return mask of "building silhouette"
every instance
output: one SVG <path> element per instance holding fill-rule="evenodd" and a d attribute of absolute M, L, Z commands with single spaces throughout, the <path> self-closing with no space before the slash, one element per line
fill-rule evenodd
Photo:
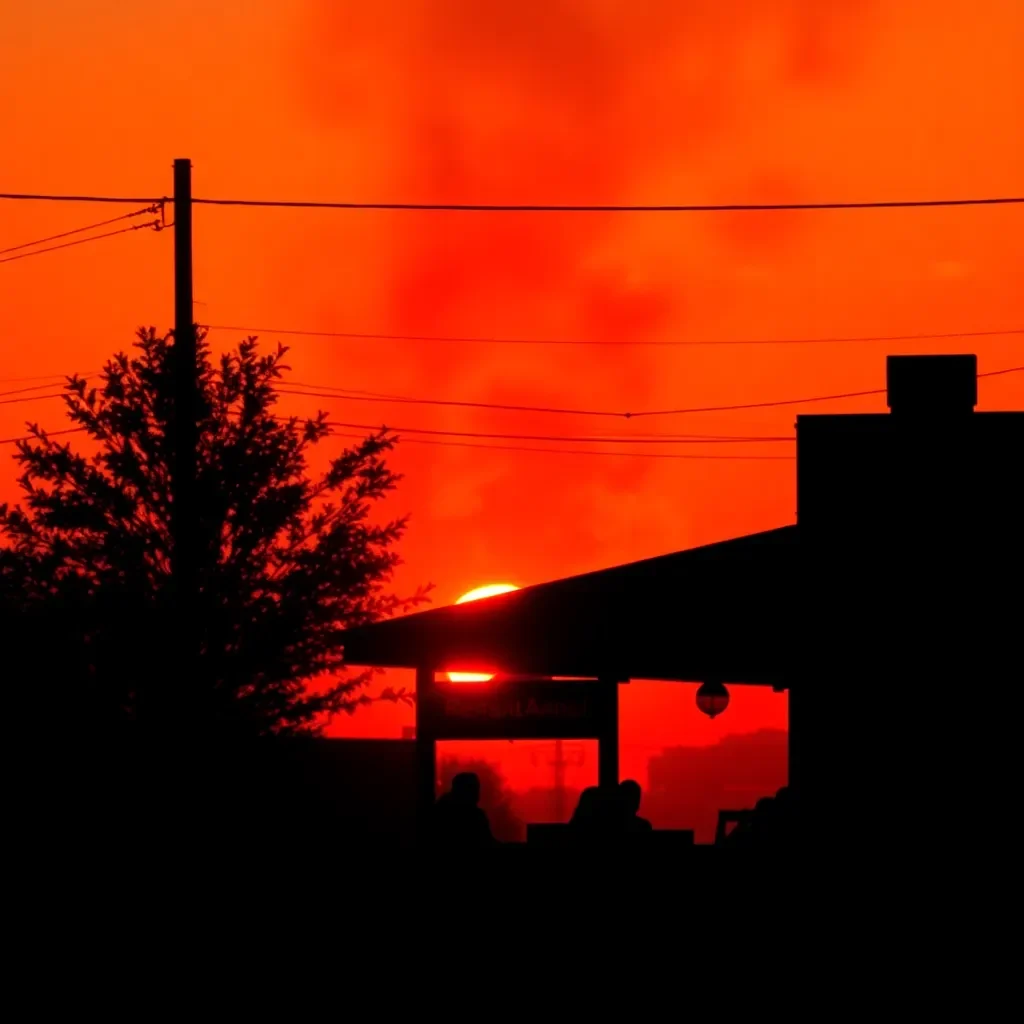
<path fill-rule="evenodd" d="M 1015 682 L 1024 677 L 1021 525 L 1024 520 L 1024 412 L 977 412 L 976 356 L 889 356 L 886 414 L 797 417 L 798 523 L 737 539 L 547 583 L 462 606 L 436 609 L 356 629 L 345 636 L 346 657 L 352 664 L 417 668 L 419 802 L 428 805 L 433 795 L 434 743 L 445 721 L 422 713 L 444 690 L 438 670 L 499 665 L 511 687 L 516 676 L 590 678 L 608 685 L 634 678 L 697 681 L 711 685 L 766 685 L 789 692 L 789 819 L 799 839 L 810 845 L 906 843 L 955 845 L 975 816 L 995 811 L 994 798 L 1013 794 L 1017 767 L 1008 761 L 1010 714 L 988 715 L 988 696 L 1015 699 Z M 617 779 L 615 723 L 601 733 L 599 782 L 607 787 Z M 485 735 L 499 736 L 500 725 L 489 719 Z M 544 735 L 557 736 L 558 722 L 552 718 Z"/>

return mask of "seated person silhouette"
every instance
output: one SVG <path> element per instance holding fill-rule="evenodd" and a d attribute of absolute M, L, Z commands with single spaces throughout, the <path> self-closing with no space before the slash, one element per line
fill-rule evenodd
<path fill-rule="evenodd" d="M 478 775 L 471 772 L 463 772 L 455 775 L 451 783 L 450 791 L 439 798 L 434 805 L 432 828 L 434 842 L 444 846 L 460 848 L 482 848 L 495 845 L 486 813 L 478 806 L 480 797 L 480 783 Z"/>
<path fill-rule="evenodd" d="M 571 829 L 578 838 L 590 841 L 612 841 L 629 834 L 646 833 L 653 831 L 651 824 L 638 815 L 641 798 L 641 788 L 634 780 L 627 780 L 615 787 L 589 787 L 581 793 L 577 807 L 570 822 Z"/>
<path fill-rule="evenodd" d="M 618 788 L 622 831 L 629 834 L 649 833 L 653 831 L 651 823 L 638 815 L 642 796 L 642 790 L 640 786 L 635 780 L 628 779 L 621 782 Z"/>
<path fill-rule="evenodd" d="M 605 812 L 605 803 L 602 792 L 596 785 L 584 789 L 581 793 L 577 804 L 569 823 L 574 833 L 583 836 L 592 836 L 598 833 L 606 831 L 607 814 Z"/>

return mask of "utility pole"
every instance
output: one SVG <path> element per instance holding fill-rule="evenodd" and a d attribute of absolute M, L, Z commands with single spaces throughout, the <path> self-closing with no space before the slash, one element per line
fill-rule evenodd
<path fill-rule="evenodd" d="M 174 342 L 171 354 L 174 388 L 170 522 L 172 543 L 171 562 L 177 652 L 178 678 L 171 682 L 180 698 L 183 686 L 194 679 L 195 658 L 198 652 L 194 618 L 197 575 L 196 546 L 197 393 L 198 389 L 197 346 L 194 322 L 193 295 L 191 162 L 187 159 L 175 159 L 173 172 L 175 312 Z"/>
<path fill-rule="evenodd" d="M 556 820 L 560 822 L 565 821 L 565 776 L 566 762 L 564 756 L 564 744 L 562 739 L 555 739 L 555 753 L 552 765 L 554 769 L 555 807 Z"/>
<path fill-rule="evenodd" d="M 564 822 L 568 816 L 568 810 L 566 806 L 566 768 L 571 767 L 577 767 L 585 763 L 585 749 L 574 744 L 571 749 L 572 757 L 567 759 L 564 740 L 555 738 L 554 745 L 554 759 L 547 762 L 547 766 L 553 768 L 554 821 Z M 539 762 L 535 753 L 531 759 L 535 765 Z"/>

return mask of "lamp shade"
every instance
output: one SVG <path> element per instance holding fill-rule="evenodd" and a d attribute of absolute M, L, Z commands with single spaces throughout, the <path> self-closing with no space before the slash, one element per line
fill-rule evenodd
<path fill-rule="evenodd" d="M 707 681 L 702 684 L 697 691 L 696 700 L 698 709 L 712 719 L 726 710 L 730 701 L 729 692 L 723 683 L 716 681 Z"/>

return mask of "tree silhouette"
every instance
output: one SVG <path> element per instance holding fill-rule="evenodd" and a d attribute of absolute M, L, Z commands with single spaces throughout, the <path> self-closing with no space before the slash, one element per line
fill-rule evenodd
<path fill-rule="evenodd" d="M 383 430 L 340 451 L 318 477 L 307 474 L 307 456 L 331 435 L 325 412 L 306 420 L 275 416 L 275 385 L 284 370 L 285 348 L 261 355 L 252 337 L 214 362 L 203 332 L 198 336 L 197 591 L 189 620 L 195 623 L 195 672 L 176 679 L 176 645 L 186 642 L 176 631 L 170 572 L 170 532 L 173 401 L 171 339 L 140 329 L 132 355 L 118 354 L 106 364 L 96 388 L 77 376 L 68 379 L 64 398 L 71 420 L 89 438 L 81 452 L 31 423 L 31 438 L 17 444 L 25 507 L 0 506 L 0 597 L 6 622 L 46 645 L 34 664 L 48 707 L 86 726 L 161 725 L 162 720 L 237 736 L 316 732 L 333 713 L 352 710 L 371 699 L 363 692 L 371 672 L 347 673 L 339 640 L 341 630 L 404 610 L 425 599 L 426 587 L 403 599 L 385 590 L 399 559 L 393 548 L 404 532 L 406 519 L 383 519 L 372 513 L 399 480 L 383 458 L 397 439 Z M 385 699 L 411 700 L 404 691 L 384 690 Z"/>

